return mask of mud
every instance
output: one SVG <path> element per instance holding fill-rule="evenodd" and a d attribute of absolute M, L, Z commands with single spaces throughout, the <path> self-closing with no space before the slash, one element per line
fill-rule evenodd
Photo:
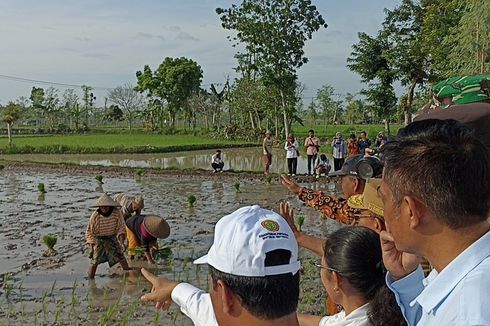
<path fill-rule="evenodd" d="M 91 212 L 88 205 L 103 192 L 123 192 L 143 195 L 145 199 L 145 213 L 159 215 L 167 219 L 172 228 L 170 237 L 160 242 L 160 246 L 171 246 L 173 254 L 170 258 L 150 267 L 155 273 L 176 280 L 187 281 L 207 289 L 207 268 L 193 266 L 191 260 L 206 252 L 212 242 L 213 226 L 219 218 L 244 205 L 256 204 L 276 210 L 281 200 L 290 200 L 298 213 L 306 216 L 304 230 L 313 234 L 324 235 L 338 226 L 335 222 L 323 220 L 318 212 L 305 206 L 279 184 L 277 174 L 268 185 L 261 174 L 249 173 L 230 173 L 214 174 L 207 171 L 168 171 L 145 169 L 143 176 L 134 176 L 134 169 L 105 167 L 81 167 L 73 165 L 9 164 L 0 173 L 0 325 L 42 325 L 65 324 L 75 325 L 118 324 L 144 325 L 156 322 L 162 325 L 191 325 L 190 321 L 174 306 L 169 313 L 156 314 L 153 307 L 140 304 L 139 297 L 150 289 L 148 283 L 141 279 L 137 269 L 143 266 L 148 267 L 144 261 L 128 261 L 137 270 L 125 275 L 117 267 L 99 266 L 95 281 L 88 281 L 85 272 L 89 262 L 84 241 L 84 231 Z M 305 312 L 320 313 L 324 311 L 324 292 L 319 279 L 319 273 L 308 261 L 312 256 L 301 250 L 304 272 L 300 310 Z M 48 233 L 57 234 L 56 255 L 44 256 L 46 249 L 41 242 L 42 236 Z M 312 179 L 302 177 L 297 180 L 309 187 L 329 191 L 333 185 L 325 178 L 309 183 Z M 194 207 L 188 207 L 186 199 L 190 193 L 198 197 Z M 37 191 L 37 183 L 44 183 L 47 192 L 41 196 Z M 100 185 L 93 177 L 102 173 L 104 184 Z M 234 191 L 233 184 L 240 181 L 240 192 Z"/>

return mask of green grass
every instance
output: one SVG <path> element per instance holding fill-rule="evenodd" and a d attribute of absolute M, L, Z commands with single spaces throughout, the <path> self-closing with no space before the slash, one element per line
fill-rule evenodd
<path fill-rule="evenodd" d="M 207 149 L 211 148 L 241 146 L 253 144 L 241 141 L 230 141 L 218 140 L 202 136 L 184 135 L 129 134 L 90 134 L 86 135 L 63 135 L 41 136 L 17 136 L 13 138 L 14 147 L 9 149 L 6 137 L 0 137 L 0 153 L 98 153 L 125 152 L 129 153 L 152 152 L 169 152 L 183 150 Z"/>

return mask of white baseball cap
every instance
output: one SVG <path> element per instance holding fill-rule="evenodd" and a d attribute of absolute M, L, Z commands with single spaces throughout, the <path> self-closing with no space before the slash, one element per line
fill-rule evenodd
<path fill-rule="evenodd" d="M 258 277 L 291 273 L 295 274 L 300 268 L 300 264 L 298 260 L 298 246 L 293 232 L 284 218 L 272 211 L 254 205 L 241 208 L 230 214 L 223 217 L 216 223 L 213 244 L 206 255 L 194 261 L 194 264 L 209 264 L 221 272 L 239 276 Z M 291 252 L 289 263 L 275 266 L 265 266 L 266 253 L 282 248 Z"/>

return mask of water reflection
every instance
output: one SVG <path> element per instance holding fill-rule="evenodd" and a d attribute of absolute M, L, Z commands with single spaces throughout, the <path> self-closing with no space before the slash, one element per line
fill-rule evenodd
<path fill-rule="evenodd" d="M 215 152 L 212 150 L 202 150 L 198 151 L 192 151 L 169 153 L 123 154 L 36 154 L 8 155 L 4 156 L 5 160 L 56 163 L 66 163 L 84 165 L 114 166 L 140 168 L 181 169 L 186 169 L 190 168 L 211 170 L 211 155 Z M 225 163 L 224 170 L 247 171 L 263 171 L 263 161 L 262 150 L 259 146 L 255 148 L 237 148 L 223 149 L 222 156 Z M 284 150 L 277 148 L 273 150 L 272 164 L 270 171 L 274 173 L 283 173 L 287 172 L 287 163 Z M 298 173 L 302 174 L 307 172 L 307 159 L 305 154 L 298 158 Z M 326 155 L 332 161 L 330 153 Z"/>

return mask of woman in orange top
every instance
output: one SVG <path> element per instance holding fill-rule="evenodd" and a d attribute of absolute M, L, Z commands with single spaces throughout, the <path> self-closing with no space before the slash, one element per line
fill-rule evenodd
<path fill-rule="evenodd" d="M 360 154 L 356 136 L 353 132 L 350 136 L 350 138 L 347 145 L 348 149 L 348 157 L 350 157 Z"/>

